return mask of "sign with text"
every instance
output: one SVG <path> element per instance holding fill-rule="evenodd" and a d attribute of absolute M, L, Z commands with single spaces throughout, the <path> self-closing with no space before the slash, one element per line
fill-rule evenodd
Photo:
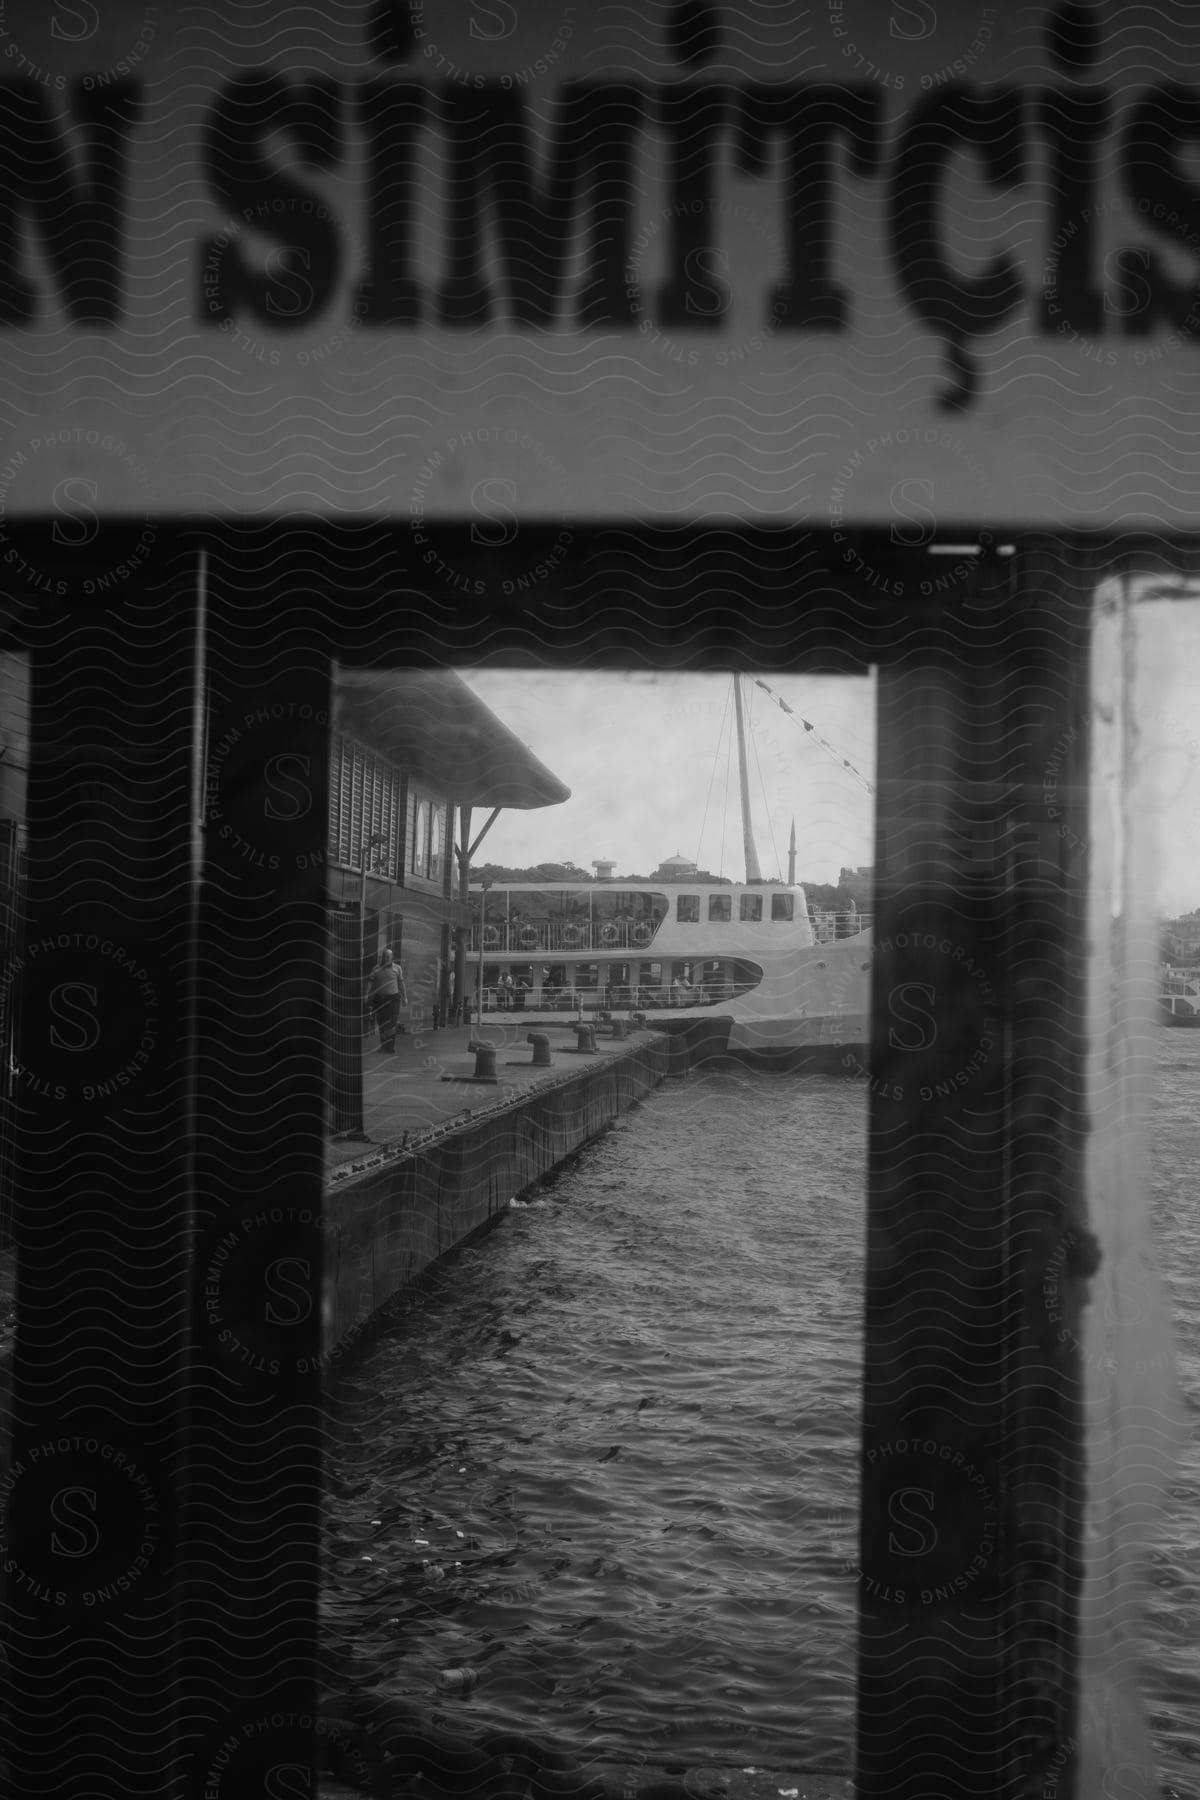
<path fill-rule="evenodd" d="M 0 555 L 12 521 L 45 513 L 76 543 L 108 513 L 151 523 L 159 513 L 316 513 L 342 517 L 469 520 L 479 543 L 501 543 L 521 518 L 685 517 L 892 527 L 898 542 L 920 545 L 945 526 L 1041 524 L 1190 526 L 1200 514 L 1200 440 L 1190 423 L 1200 392 L 1200 24 L 1185 12 L 1135 48 L 1105 37 L 1102 9 L 904 2 L 590 9 L 564 0 L 460 0 L 351 8 L 356 35 L 322 33 L 318 16 L 221 4 L 177 17 L 136 0 L 13 5 L 0 5 Z"/>

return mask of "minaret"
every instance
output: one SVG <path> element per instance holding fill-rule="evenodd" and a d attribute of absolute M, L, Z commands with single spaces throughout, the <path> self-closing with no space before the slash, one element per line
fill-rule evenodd
<path fill-rule="evenodd" d="M 793 817 L 791 828 L 788 853 L 789 857 L 789 864 L 788 883 L 789 887 L 794 887 L 796 880 L 796 856 L 797 850 L 795 824 Z"/>

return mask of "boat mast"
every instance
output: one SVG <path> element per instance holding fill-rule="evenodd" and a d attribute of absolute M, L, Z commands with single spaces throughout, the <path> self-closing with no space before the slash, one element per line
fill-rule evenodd
<path fill-rule="evenodd" d="M 739 778 L 746 872 L 747 884 L 762 882 L 761 871 L 751 825 L 741 675 L 733 675 L 739 766 Z"/>
<path fill-rule="evenodd" d="M 789 847 L 789 864 L 788 883 L 789 887 L 794 887 L 796 882 L 796 859 L 797 849 L 794 817 L 791 824 Z"/>

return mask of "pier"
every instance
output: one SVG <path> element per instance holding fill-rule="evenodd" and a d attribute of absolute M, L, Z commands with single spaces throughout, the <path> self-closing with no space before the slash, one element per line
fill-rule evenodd
<path fill-rule="evenodd" d="M 642 1030 L 621 1039 L 598 1027 L 593 1052 L 580 1051 L 569 1025 L 537 1027 L 551 1040 L 551 1066 L 534 1065 L 529 1024 L 514 1015 L 512 1023 L 488 1020 L 478 1035 L 466 1027 L 398 1036 L 394 1055 L 364 1053 L 364 1125 L 368 1141 L 344 1140 L 330 1143 L 322 1352 L 334 1360 L 363 1334 L 376 1314 L 431 1263 L 504 1213 L 511 1199 L 549 1172 L 686 1062 L 665 1034 Z M 472 1042 L 485 1042 L 495 1050 L 495 1081 L 477 1080 Z"/>
<path fill-rule="evenodd" d="M 368 1328 L 372 1319 L 432 1262 L 499 1217 L 523 1190 L 545 1176 L 669 1076 L 726 1057 L 726 1022 L 712 1017 L 676 1022 L 671 1030 L 622 1019 L 593 1026 L 591 1052 L 579 1049 L 575 1022 L 515 1014 L 486 1016 L 483 1025 L 401 1033 L 393 1055 L 363 1046 L 363 1132 L 333 1137 L 327 1146 L 327 1262 L 322 1355 L 338 1360 Z M 755 1059 L 767 1069 L 798 1066 L 845 1074 L 846 1046 L 816 1046 L 805 1052 Z M 477 1077 L 477 1043 L 494 1050 L 495 1079 Z M 534 1061 L 532 1036 L 549 1039 L 551 1063 L 541 1067 Z"/>

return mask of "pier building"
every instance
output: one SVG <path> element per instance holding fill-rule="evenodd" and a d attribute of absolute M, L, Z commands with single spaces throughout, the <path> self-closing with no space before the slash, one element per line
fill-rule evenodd
<path fill-rule="evenodd" d="M 443 669 L 372 671 L 340 669 L 335 677 L 329 790 L 329 903 L 333 913 L 332 992 L 357 1017 L 362 978 L 387 946 L 403 964 L 413 1024 L 431 1028 L 461 1014 L 466 995 L 463 947 L 472 916 L 465 889 L 472 857 L 501 810 L 553 806 L 569 799 L 569 790 L 527 749 L 456 673 Z M 477 813 L 486 810 L 486 819 L 473 826 Z"/>

